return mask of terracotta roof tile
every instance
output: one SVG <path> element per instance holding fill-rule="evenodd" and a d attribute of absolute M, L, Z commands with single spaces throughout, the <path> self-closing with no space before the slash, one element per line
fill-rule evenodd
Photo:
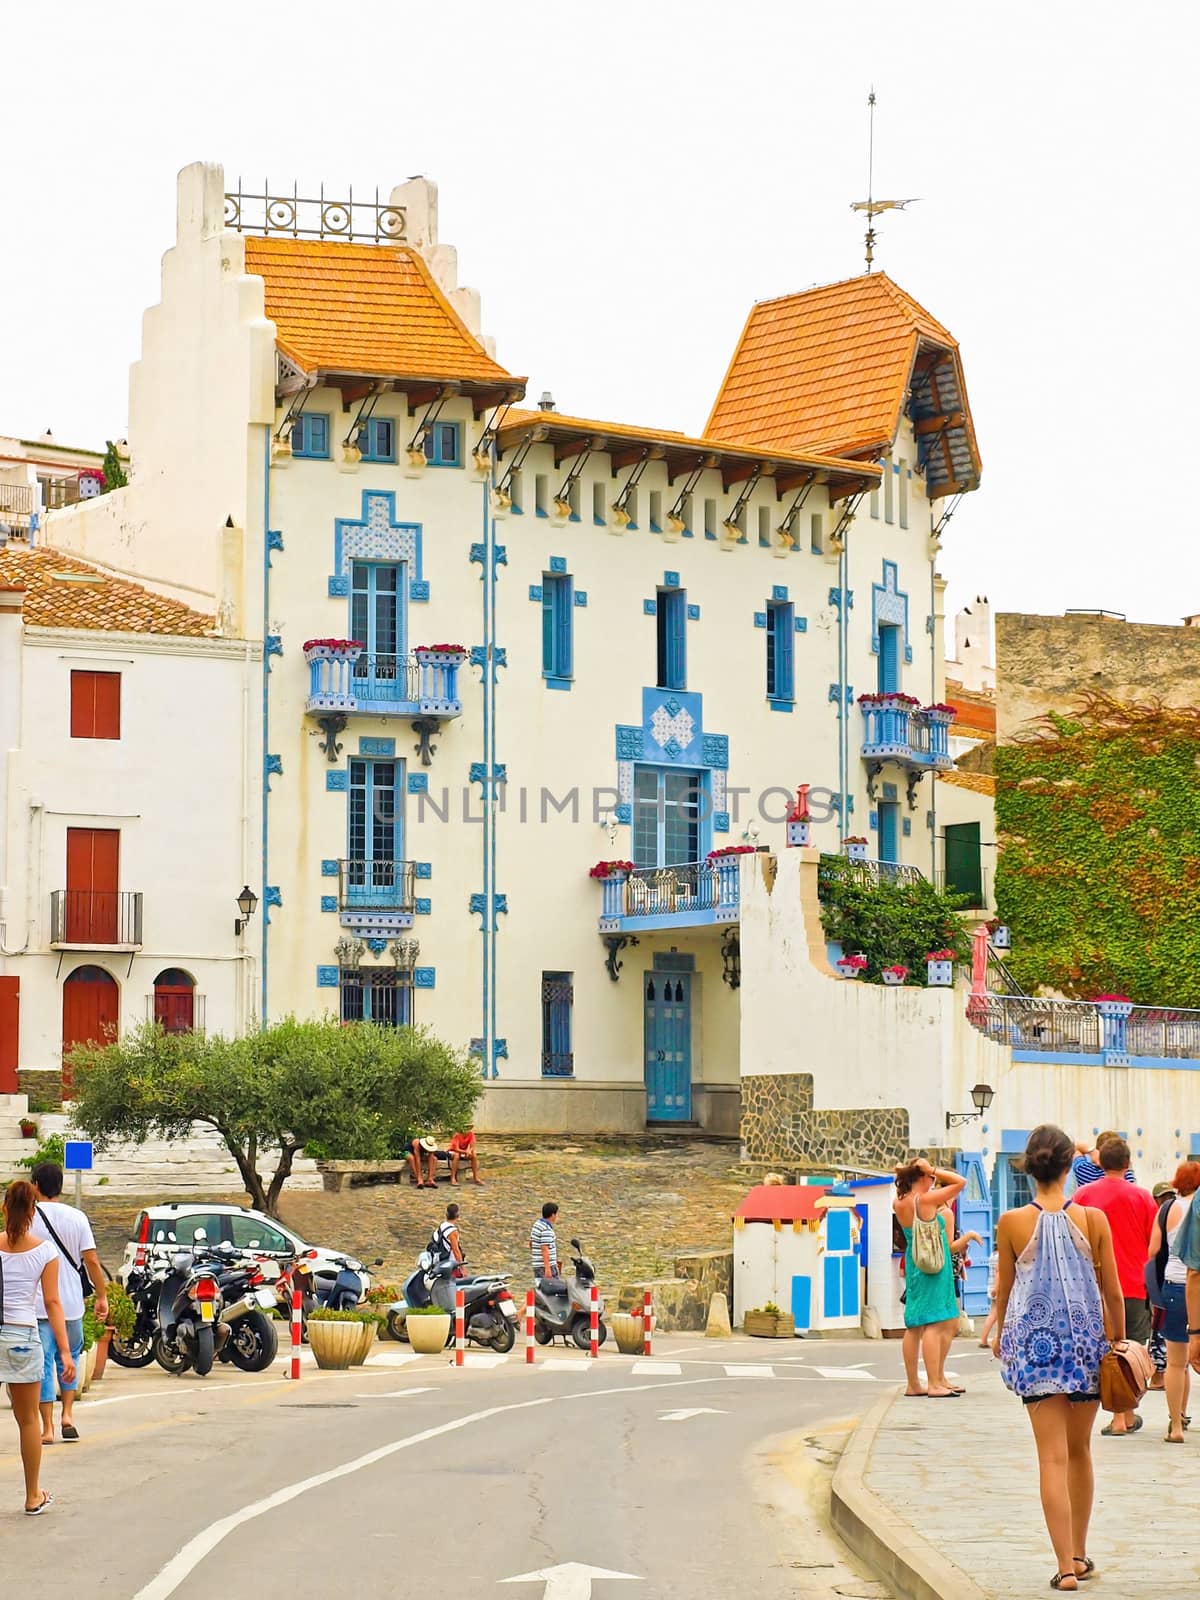
<path fill-rule="evenodd" d="M 840 455 L 878 454 L 892 444 L 920 353 L 930 352 L 950 357 L 939 365 L 938 390 L 925 396 L 928 413 L 962 411 L 967 415 L 956 448 L 955 478 L 971 488 L 979 476 L 979 463 L 955 339 L 928 312 L 883 274 L 872 274 L 757 304 L 751 310 L 705 429 L 705 434 L 764 447 L 818 450 Z"/>
<path fill-rule="evenodd" d="M 948 784 L 978 793 L 994 796 L 996 791 L 996 781 L 993 775 L 955 769 L 937 774 L 938 782 Z"/>
<path fill-rule="evenodd" d="M 265 314 L 276 324 L 278 347 L 302 369 L 473 381 L 511 379 L 470 332 L 439 289 L 419 253 L 411 248 L 249 236 L 245 240 L 246 269 L 265 280 Z"/>
<path fill-rule="evenodd" d="M 11 542 L 0 550 L 0 587 L 25 589 L 22 616 L 27 625 L 36 626 L 203 637 L 213 634 L 216 619 L 121 579 L 106 576 L 84 563 L 44 546 L 29 547 Z"/>

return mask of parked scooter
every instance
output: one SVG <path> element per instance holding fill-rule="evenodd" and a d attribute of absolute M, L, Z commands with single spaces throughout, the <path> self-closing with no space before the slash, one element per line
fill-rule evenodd
<path fill-rule="evenodd" d="M 569 1242 L 576 1253 L 572 1258 L 574 1274 L 566 1278 L 562 1293 L 548 1293 L 540 1286 L 535 1289 L 535 1313 L 534 1336 L 539 1345 L 549 1345 L 557 1335 L 571 1340 L 581 1349 L 590 1349 L 590 1339 L 591 1288 L 597 1277 L 593 1264 L 582 1252 L 580 1241 L 574 1237 Z M 607 1336 L 606 1326 L 601 1318 L 598 1331 L 598 1343 L 603 1344 Z M 603 1313 L 604 1303 L 600 1298 L 599 1309 Z"/>
<path fill-rule="evenodd" d="M 419 1265 L 403 1285 L 403 1298 L 389 1306 L 387 1316 L 388 1331 L 399 1341 L 408 1342 L 406 1319 L 409 1310 L 435 1305 L 454 1318 L 457 1289 L 463 1289 L 465 1334 L 468 1341 L 499 1353 L 508 1353 L 514 1346 L 518 1313 L 508 1287 L 512 1275 L 496 1274 L 456 1278 L 454 1272 L 458 1263 L 450 1260 L 432 1265 Z M 452 1323 L 447 1343 L 453 1342 L 454 1330 Z"/>
<path fill-rule="evenodd" d="M 220 1314 L 221 1325 L 229 1328 L 229 1337 L 218 1346 L 217 1358 L 247 1372 L 255 1373 L 267 1370 L 275 1360 L 278 1350 L 278 1334 L 275 1322 L 265 1312 L 276 1307 L 276 1292 L 267 1283 L 260 1263 L 251 1256 L 237 1260 L 230 1245 L 220 1249 L 221 1260 L 218 1280 L 224 1304 Z"/>
<path fill-rule="evenodd" d="M 316 1306 L 337 1310 L 352 1310 L 360 1304 L 370 1286 L 370 1274 L 365 1264 L 347 1256 L 336 1256 L 331 1258 L 336 1265 L 336 1272 L 323 1268 L 314 1271 L 312 1254 L 297 1259 L 291 1270 L 291 1280 L 302 1289 L 302 1309 L 305 1317 Z M 380 1266 L 384 1262 L 379 1257 L 373 1265 Z"/>

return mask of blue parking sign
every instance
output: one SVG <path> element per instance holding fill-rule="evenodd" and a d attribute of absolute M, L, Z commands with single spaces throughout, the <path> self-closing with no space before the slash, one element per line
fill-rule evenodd
<path fill-rule="evenodd" d="M 93 1142 L 84 1140 L 66 1140 L 64 1144 L 64 1170 L 81 1172 L 93 1170 Z"/>

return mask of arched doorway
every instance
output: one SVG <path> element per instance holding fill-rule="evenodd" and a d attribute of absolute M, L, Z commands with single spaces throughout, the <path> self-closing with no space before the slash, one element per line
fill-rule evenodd
<path fill-rule="evenodd" d="M 62 1041 L 64 1094 L 70 1087 L 69 1051 L 74 1045 L 84 1043 L 103 1043 L 115 1036 L 118 1025 L 119 990 L 115 979 L 103 968 L 91 964 L 75 968 L 67 977 L 63 986 L 63 1024 Z"/>
<path fill-rule="evenodd" d="M 195 1023 L 195 984 L 190 975 L 182 969 L 170 968 L 160 972 L 154 982 L 154 1020 L 168 1032 L 191 1032 Z"/>

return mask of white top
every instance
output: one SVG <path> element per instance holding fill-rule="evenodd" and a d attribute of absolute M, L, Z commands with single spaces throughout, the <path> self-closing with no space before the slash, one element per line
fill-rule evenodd
<path fill-rule="evenodd" d="M 95 1249 L 94 1237 L 87 1217 L 78 1209 L 60 1202 L 39 1200 L 38 1209 L 31 1220 L 31 1232 L 35 1238 L 49 1241 L 60 1261 L 59 1292 L 65 1320 L 77 1320 L 83 1317 L 85 1308 L 82 1287 L 77 1269 L 81 1261 L 83 1251 Z M 52 1241 L 43 1217 L 48 1218 L 71 1259 L 67 1262 Z M 38 1319 L 47 1318 L 40 1289 L 35 1299 Z"/>
<path fill-rule="evenodd" d="M 32 1250 L 20 1253 L 8 1251 L 0 1252 L 0 1269 L 3 1273 L 3 1323 L 7 1326 L 33 1327 L 37 1320 L 36 1304 L 41 1301 L 40 1277 L 48 1263 L 56 1258 L 57 1252 L 52 1244 L 40 1243 Z"/>
<path fill-rule="evenodd" d="M 1170 1252 L 1164 1274 L 1164 1282 L 1175 1284 L 1186 1284 L 1187 1268 L 1185 1264 L 1175 1253 L 1176 1240 L 1184 1218 L 1187 1214 L 1188 1204 L 1184 1202 L 1179 1221 L 1174 1227 L 1167 1230 L 1167 1239 Z"/>

